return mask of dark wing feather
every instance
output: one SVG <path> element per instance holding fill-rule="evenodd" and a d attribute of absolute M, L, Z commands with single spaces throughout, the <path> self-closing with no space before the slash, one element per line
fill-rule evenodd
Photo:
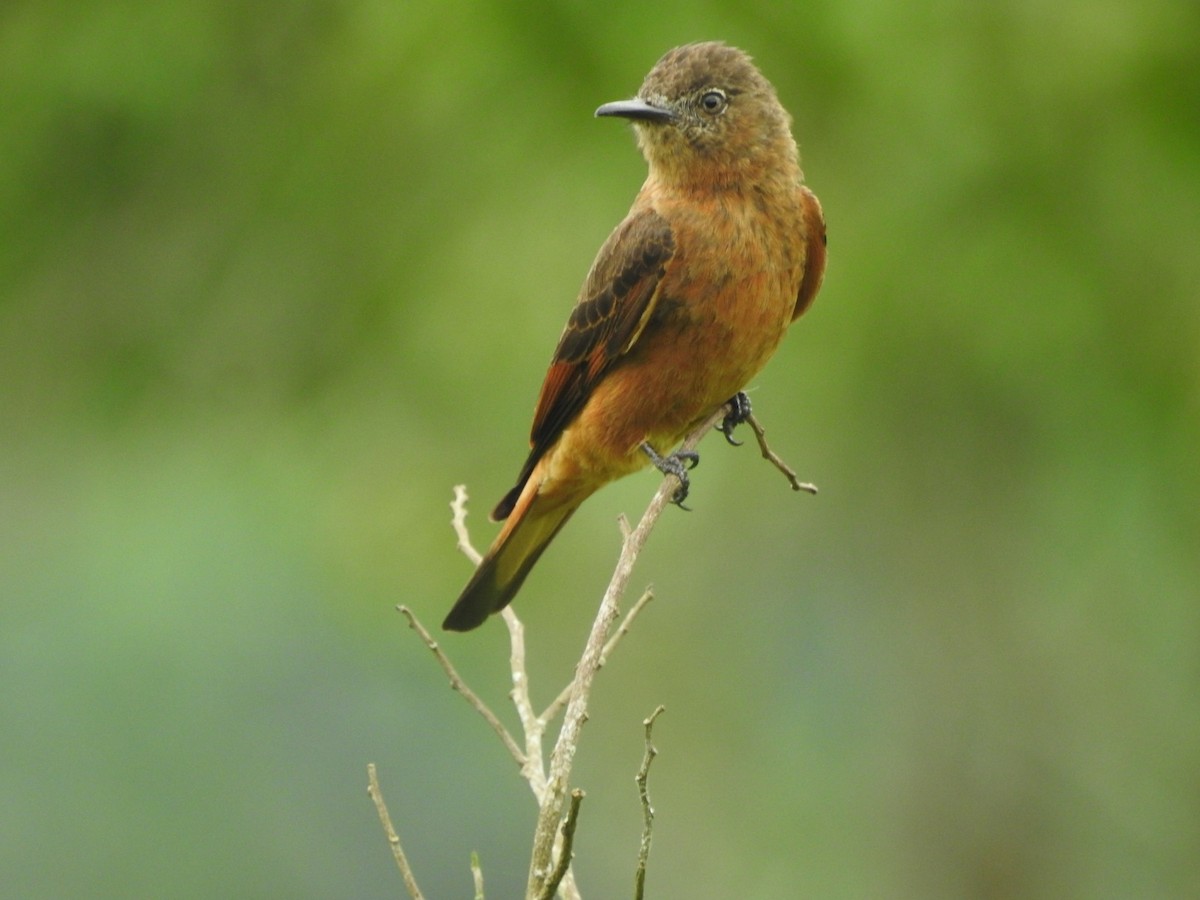
<path fill-rule="evenodd" d="M 793 322 L 811 306 L 822 283 L 826 262 L 826 226 L 821 207 L 817 198 L 807 187 L 800 187 L 806 236 L 806 251 L 805 268 L 792 318 Z"/>
<path fill-rule="evenodd" d="M 531 452 L 514 486 L 492 513 L 493 520 L 506 519 L 537 462 L 582 409 L 596 384 L 636 343 L 653 312 L 658 298 L 658 288 L 666 268 L 676 249 L 670 225 L 653 210 L 645 210 L 632 215 L 620 224 L 602 247 L 561 336 L 540 393 L 531 430 Z"/>

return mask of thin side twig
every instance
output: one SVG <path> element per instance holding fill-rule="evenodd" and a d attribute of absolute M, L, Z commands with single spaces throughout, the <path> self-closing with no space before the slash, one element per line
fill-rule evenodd
<path fill-rule="evenodd" d="M 451 503 L 452 515 L 452 525 L 457 537 L 457 547 L 474 565 L 478 566 L 482 559 L 482 555 L 472 545 L 466 525 L 466 504 L 468 497 L 465 485 L 459 484 L 454 487 L 454 499 Z"/>
<path fill-rule="evenodd" d="M 536 715 L 532 705 L 529 682 L 525 662 L 524 625 L 510 606 L 502 611 L 501 616 L 509 632 L 510 644 L 510 667 L 513 687 L 509 695 L 518 715 L 525 738 L 525 762 L 522 767 L 522 775 L 530 786 L 540 805 L 544 797 L 546 776 L 543 753 L 543 737 L 547 719 Z"/>
<path fill-rule="evenodd" d="M 471 869 L 475 893 L 474 900 L 485 900 L 483 875 L 477 852 L 472 851 L 471 856 Z"/>
<path fill-rule="evenodd" d="M 642 763 L 635 778 L 643 813 L 643 828 L 635 872 L 635 900 L 643 900 L 647 865 L 651 844 L 654 811 L 649 798 L 647 785 L 650 765 L 658 753 L 652 742 L 652 731 L 655 720 L 666 708 L 660 704 L 643 723 L 645 731 L 645 751 Z"/>
<path fill-rule="evenodd" d="M 522 775 L 529 784 L 539 804 L 543 798 L 545 779 L 542 745 L 545 720 L 538 717 L 533 710 L 525 661 L 524 625 L 510 606 L 500 613 L 509 634 L 510 646 L 510 668 L 513 686 L 509 694 L 520 720 L 525 739 L 525 747 L 520 761 Z M 466 521 L 468 496 L 466 486 L 461 484 L 454 487 L 454 498 L 451 503 L 452 517 L 451 524 L 457 538 L 458 549 L 477 567 L 483 556 L 473 547 Z"/>
<path fill-rule="evenodd" d="M 375 763 L 369 763 L 367 767 L 368 777 L 368 793 L 375 806 L 394 858 L 406 887 L 412 900 L 424 900 L 424 896 L 417 885 L 414 874 L 401 845 L 400 839 L 394 828 L 379 785 Z"/>
<path fill-rule="evenodd" d="M 751 412 L 745 419 L 754 432 L 763 458 L 769 461 L 780 471 L 784 474 L 794 491 L 805 491 L 815 496 L 818 492 L 817 487 L 810 483 L 800 482 L 797 473 L 776 454 L 770 448 L 765 439 L 765 429 Z"/>
<path fill-rule="evenodd" d="M 633 623 L 644 608 L 654 597 L 652 588 L 647 588 L 638 600 L 631 607 L 614 634 L 610 637 L 603 650 L 597 668 L 603 668 L 616 647 L 632 627 Z M 543 712 L 539 718 L 544 722 L 553 721 L 565 706 L 571 694 L 572 684 L 567 684 L 560 693 Z"/>
<path fill-rule="evenodd" d="M 526 756 L 505 726 L 483 701 L 465 682 L 458 673 L 443 650 L 408 607 L 403 604 L 396 608 L 408 621 L 411 628 L 418 633 L 424 643 L 432 652 L 449 679 L 451 687 L 461 695 L 488 723 L 497 734 L 519 766 L 523 768 L 526 764 Z"/>
<path fill-rule="evenodd" d="M 537 900 L 551 900 L 568 872 L 573 858 L 573 841 L 576 829 L 580 807 L 585 794 L 583 790 L 576 788 L 571 793 L 571 800 L 566 817 L 561 826 L 561 845 L 558 851 L 559 857 L 554 869 L 545 883 Z"/>

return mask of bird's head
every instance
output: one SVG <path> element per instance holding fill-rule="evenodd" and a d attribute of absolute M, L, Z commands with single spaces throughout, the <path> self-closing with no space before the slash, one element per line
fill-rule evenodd
<path fill-rule="evenodd" d="M 667 52 L 651 69 L 634 99 L 604 104 L 596 110 L 596 115 L 628 118 L 634 124 L 640 147 L 649 164 L 652 175 L 668 183 L 706 183 L 710 186 L 756 178 L 780 167 L 798 167 L 797 149 L 790 130 L 791 117 L 780 104 L 773 88 L 743 51 L 718 42 L 688 44 Z"/>

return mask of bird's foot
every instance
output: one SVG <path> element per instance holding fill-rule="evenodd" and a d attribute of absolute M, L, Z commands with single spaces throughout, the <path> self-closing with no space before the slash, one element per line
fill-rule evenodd
<path fill-rule="evenodd" d="M 745 392 L 740 391 L 725 403 L 728 411 L 723 420 L 715 427 L 722 432 L 727 442 L 734 446 L 740 446 L 744 443 L 734 439 L 732 435 L 734 430 L 737 426 L 747 422 L 751 414 L 751 401 Z"/>
<path fill-rule="evenodd" d="M 656 468 L 665 475 L 674 475 L 679 481 L 679 486 L 672 495 L 671 502 L 687 512 L 691 509 L 683 504 L 688 494 L 690 483 L 688 470 L 693 468 L 699 463 L 699 454 L 694 451 L 686 450 L 679 450 L 664 456 L 659 455 L 647 442 L 643 442 L 641 447 Z"/>

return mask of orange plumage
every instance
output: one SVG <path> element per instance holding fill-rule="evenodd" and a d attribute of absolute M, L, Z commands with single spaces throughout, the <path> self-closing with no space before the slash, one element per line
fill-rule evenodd
<path fill-rule="evenodd" d="M 819 289 L 825 267 L 825 226 L 819 201 L 804 185 L 789 118 L 770 85 L 743 52 L 719 43 L 699 43 L 670 50 L 650 71 L 635 99 L 602 105 L 596 115 L 631 119 L 650 172 L 629 213 L 600 249 L 557 347 L 538 400 L 531 433 L 531 451 L 513 489 L 498 503 L 492 518 L 507 521 L 443 624 L 448 630 L 471 630 L 510 602 L 541 553 L 581 503 L 603 484 L 648 465 L 648 449 L 665 458 L 683 436 L 742 389 L 767 364 L 791 322 L 808 308 Z"/>

